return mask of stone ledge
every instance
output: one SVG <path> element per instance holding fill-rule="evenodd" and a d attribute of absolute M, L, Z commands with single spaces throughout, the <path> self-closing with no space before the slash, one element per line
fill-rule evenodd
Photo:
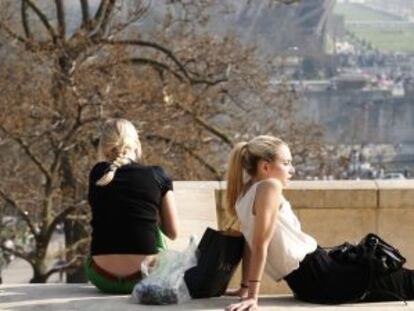
<path fill-rule="evenodd" d="M 291 202 L 295 209 L 315 208 L 322 209 L 339 209 L 350 208 L 354 209 L 401 208 L 414 208 L 414 180 L 333 180 L 331 181 L 292 181 L 285 191 L 286 196 Z M 221 192 L 225 190 L 226 186 L 226 182 L 209 182 L 203 189 L 217 190 Z M 201 182 L 176 182 L 177 186 L 181 185 L 190 186 L 196 188 L 202 185 L 196 186 L 196 184 Z"/>
<path fill-rule="evenodd" d="M 285 192 L 287 198 L 295 209 L 306 209 L 310 208 L 327 209 L 342 209 L 346 208 L 359 209 L 363 209 L 376 208 L 378 204 L 377 193 L 378 189 L 376 183 L 373 181 L 354 181 L 346 180 L 344 181 L 292 181 Z"/>
<path fill-rule="evenodd" d="M 35 311 L 39 310 L 46 311 L 50 310 L 57 311 L 98 311 L 120 310 L 124 311 L 151 310 L 223 310 L 228 304 L 238 301 L 234 298 L 228 297 L 195 300 L 179 305 L 155 306 L 146 306 L 133 303 L 128 295 L 116 296 L 106 295 L 99 293 L 92 285 L 76 284 L 41 284 L 37 285 L 4 285 L 0 286 L 0 310 L 9 311 L 22 311 L 26 310 Z M 333 311 L 339 309 L 345 311 L 354 310 L 363 311 L 367 310 L 378 311 L 392 311 L 397 310 L 414 311 L 414 302 L 408 302 L 407 306 L 400 302 L 373 303 L 365 304 L 347 304 L 338 306 L 330 305 L 320 305 L 304 303 L 296 300 L 289 295 L 262 296 L 259 301 L 260 309 L 264 311 L 279 310 L 286 308 L 293 311 L 302 310 L 314 311 L 315 309 L 320 310 Z"/>
<path fill-rule="evenodd" d="M 378 180 L 376 182 L 378 186 L 378 193 L 379 191 L 378 200 L 378 207 L 385 209 L 385 208 L 392 209 L 399 208 L 397 209 L 406 208 L 413 208 L 414 204 L 414 180 L 404 180 L 400 181 L 394 180 Z"/>

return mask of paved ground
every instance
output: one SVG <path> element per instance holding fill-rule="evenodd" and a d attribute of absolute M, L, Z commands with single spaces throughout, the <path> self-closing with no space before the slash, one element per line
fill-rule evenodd
<path fill-rule="evenodd" d="M 32 269 L 28 263 L 22 259 L 16 258 L 2 271 L 3 284 L 9 284 L 28 283 L 31 278 L 33 273 Z M 49 283 L 55 283 L 60 282 L 59 275 L 60 274 L 56 273 L 51 276 L 48 280 Z M 64 281 L 64 277 L 63 275 L 62 281 Z"/>
<path fill-rule="evenodd" d="M 29 264 L 29 263 L 19 258 L 15 258 L 8 266 L 1 271 L 3 282 L 5 284 L 28 283 L 31 278 L 33 273 L 32 269 Z M 63 246 L 64 240 L 64 235 L 56 233 L 52 236 L 52 240 L 50 244 L 48 249 L 50 253 L 57 252 L 59 248 Z M 55 273 L 48 279 L 48 283 L 54 283 L 61 282 L 59 274 Z M 65 277 L 63 275 L 62 281 L 65 281 Z M 50 261 L 53 263 L 53 260 Z"/>
<path fill-rule="evenodd" d="M 25 261 L 21 259 L 17 258 L 16 258 L 2 271 L 2 275 L 3 283 L 7 284 L 28 283 L 32 275 L 32 270 L 29 264 Z"/>
<path fill-rule="evenodd" d="M 47 311 L 51 310 L 56 311 L 97 311 L 118 310 L 122 311 L 157 310 L 207 310 L 211 311 L 218 310 L 223 310 L 225 306 L 237 300 L 233 298 L 225 297 L 221 298 L 194 300 L 181 305 L 155 306 L 146 306 L 134 304 L 129 296 L 110 296 L 101 294 L 93 287 L 89 285 L 77 284 L 72 285 L 62 284 L 43 284 L 39 285 L 17 284 L 12 285 L 4 285 L 0 286 L 0 310 L 5 311 Z M 274 310 L 290 310 L 292 311 L 303 310 L 316 311 L 314 310 L 331 311 L 335 310 L 346 311 L 354 310 L 361 311 L 392 311 L 396 310 L 407 311 L 414 311 L 414 302 L 409 302 L 407 306 L 399 302 L 367 304 L 352 304 L 337 306 L 325 306 L 302 303 L 295 300 L 289 296 L 273 296 L 271 297 L 263 297 L 260 301 L 261 310 L 265 311 Z"/>

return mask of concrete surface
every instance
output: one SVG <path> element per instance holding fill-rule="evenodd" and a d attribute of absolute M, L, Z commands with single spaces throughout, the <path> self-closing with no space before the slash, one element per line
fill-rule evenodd
<path fill-rule="evenodd" d="M 72 285 L 60 284 L 20 285 L 19 283 L 14 285 L 4 285 L 0 286 L 0 310 L 5 311 L 36 311 L 38 310 L 47 311 L 51 310 L 56 311 L 97 311 L 118 310 L 122 311 L 153 310 L 223 310 L 228 304 L 238 301 L 234 298 L 226 297 L 195 300 L 179 305 L 155 306 L 145 306 L 133 303 L 129 296 L 113 296 L 101 294 L 93 287 L 89 285 L 77 284 Z M 396 310 L 407 311 L 414 311 L 414 302 L 408 302 L 407 306 L 400 302 L 377 303 L 363 304 L 348 304 L 336 306 L 330 305 L 319 305 L 300 302 L 294 299 L 290 296 L 276 295 L 278 296 L 265 296 L 259 299 L 260 310 L 266 311 L 275 310 L 288 310 L 293 311 L 316 310 L 331 311 L 336 310 L 347 311 L 351 310 L 364 311 L 392 311 Z"/>

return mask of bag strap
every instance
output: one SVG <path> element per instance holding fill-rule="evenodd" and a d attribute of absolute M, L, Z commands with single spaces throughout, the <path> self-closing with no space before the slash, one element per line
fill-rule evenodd
<path fill-rule="evenodd" d="M 238 219 L 236 216 L 233 221 L 227 226 L 223 229 L 220 231 L 224 234 L 223 235 L 239 237 L 239 236 L 243 237 L 243 233 L 237 230 L 233 230 L 231 229 L 236 222 L 237 224 Z"/>
<path fill-rule="evenodd" d="M 234 219 L 227 227 L 222 230 L 224 231 L 228 231 L 232 228 L 234 224 L 236 224 L 238 220 L 237 216 L 235 217 L 234 218 Z"/>

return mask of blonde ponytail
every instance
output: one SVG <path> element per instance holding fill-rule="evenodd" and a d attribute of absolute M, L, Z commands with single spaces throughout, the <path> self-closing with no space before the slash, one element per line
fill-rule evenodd
<path fill-rule="evenodd" d="M 230 155 L 228 169 L 226 198 L 227 210 L 232 216 L 236 216 L 235 205 L 238 198 L 242 193 L 244 184 L 243 172 L 244 172 L 251 177 L 256 174 L 258 162 L 261 160 L 272 161 L 276 159 L 278 150 L 281 145 L 285 144 L 282 139 L 272 136 L 262 135 L 254 138 L 247 143 L 243 142 L 236 144 Z"/>
<path fill-rule="evenodd" d="M 115 161 L 113 161 L 109 167 L 109 169 L 96 183 L 97 186 L 105 186 L 109 184 L 113 179 L 118 168 L 122 167 L 124 165 L 129 164 L 133 161 L 132 160 L 124 156 L 118 156 Z"/>
<path fill-rule="evenodd" d="M 243 164 L 246 153 L 247 142 L 241 142 L 236 144 L 230 154 L 228 167 L 227 180 L 226 203 L 227 210 L 229 211 L 232 216 L 236 216 L 235 205 L 238 198 L 242 191 L 244 183 L 243 182 Z"/>

